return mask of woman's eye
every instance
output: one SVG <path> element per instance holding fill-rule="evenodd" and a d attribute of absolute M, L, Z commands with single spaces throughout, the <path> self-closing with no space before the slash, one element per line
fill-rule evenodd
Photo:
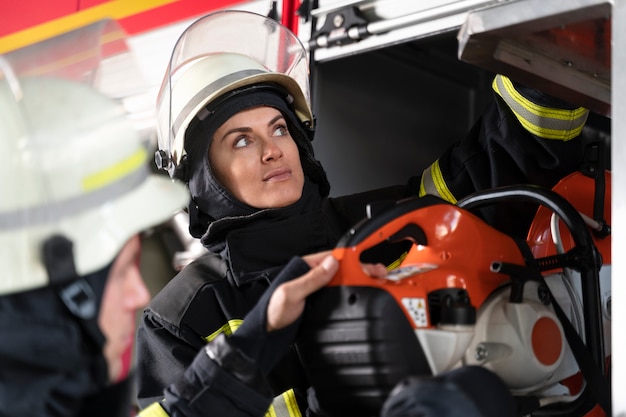
<path fill-rule="evenodd" d="M 249 143 L 249 141 L 247 137 L 239 137 L 241 138 L 237 138 L 234 142 L 234 147 L 237 148 L 241 148 L 247 146 Z"/>
<path fill-rule="evenodd" d="M 284 136 L 289 134 L 287 127 L 283 125 L 279 125 L 281 126 L 277 126 L 274 131 L 274 136 Z"/>

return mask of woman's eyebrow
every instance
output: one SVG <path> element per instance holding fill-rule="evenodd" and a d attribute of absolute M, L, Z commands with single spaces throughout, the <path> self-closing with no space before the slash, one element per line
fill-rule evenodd
<path fill-rule="evenodd" d="M 268 126 L 270 126 L 280 119 L 284 119 L 284 116 L 282 114 L 278 114 L 272 119 L 268 122 Z"/>
<path fill-rule="evenodd" d="M 227 138 L 230 135 L 234 133 L 249 132 L 253 130 L 249 127 L 237 127 L 231 129 L 224 133 L 224 135 L 218 140 L 221 142 Z"/>
<path fill-rule="evenodd" d="M 249 127 L 237 127 L 231 129 L 224 133 L 224 135 L 220 138 L 219 139 L 220 142 L 226 139 L 230 134 L 234 133 L 249 132 L 253 130 Z M 267 123 L 267 126 L 271 126 L 279 120 L 284 119 L 284 117 L 282 114 L 278 114 Z"/>

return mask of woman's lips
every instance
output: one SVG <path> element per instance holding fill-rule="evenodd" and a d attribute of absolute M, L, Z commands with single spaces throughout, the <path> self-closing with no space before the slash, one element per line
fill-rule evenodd
<path fill-rule="evenodd" d="M 263 181 L 270 182 L 274 182 L 283 181 L 289 179 L 291 176 L 291 170 L 287 168 L 282 168 L 280 169 L 272 170 L 264 176 Z"/>

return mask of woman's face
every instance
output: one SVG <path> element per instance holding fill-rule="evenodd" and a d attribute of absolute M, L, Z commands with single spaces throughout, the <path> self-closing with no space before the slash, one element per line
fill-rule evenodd
<path fill-rule="evenodd" d="M 278 208 L 291 205 L 301 198 L 304 182 L 304 175 L 297 146 L 287 129 L 287 124 L 281 112 L 272 107 L 257 107 L 244 110 L 232 116 L 216 131 L 212 139 L 209 151 L 209 161 L 217 180 L 237 199 L 255 208 Z"/>
<path fill-rule="evenodd" d="M 110 382 L 114 382 L 126 376 L 128 365 L 125 361 L 129 361 L 129 354 L 134 341 L 135 332 L 136 314 L 138 310 L 146 306 L 150 299 L 150 294 L 141 276 L 139 261 L 141 247 L 140 239 L 137 234 L 127 242 L 118 255 L 111 268 L 105 287 L 98 319 L 99 326 L 106 339 L 103 353 L 108 365 Z"/>

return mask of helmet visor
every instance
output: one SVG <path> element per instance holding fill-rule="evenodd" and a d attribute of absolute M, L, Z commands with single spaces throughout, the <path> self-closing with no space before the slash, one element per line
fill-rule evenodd
<path fill-rule="evenodd" d="M 300 91 L 292 93 L 297 101 L 310 108 L 308 59 L 305 48 L 295 34 L 272 19 L 250 12 L 229 10 L 210 14 L 196 21 L 184 31 L 174 47 L 157 101 L 158 133 L 159 148 L 176 164 L 181 160 L 184 146 L 184 130 L 200 108 L 216 97 L 240 86 L 260 81 L 273 81 L 283 85 L 292 82 L 288 77 L 294 79 Z M 309 113 L 310 109 L 302 112 Z"/>

